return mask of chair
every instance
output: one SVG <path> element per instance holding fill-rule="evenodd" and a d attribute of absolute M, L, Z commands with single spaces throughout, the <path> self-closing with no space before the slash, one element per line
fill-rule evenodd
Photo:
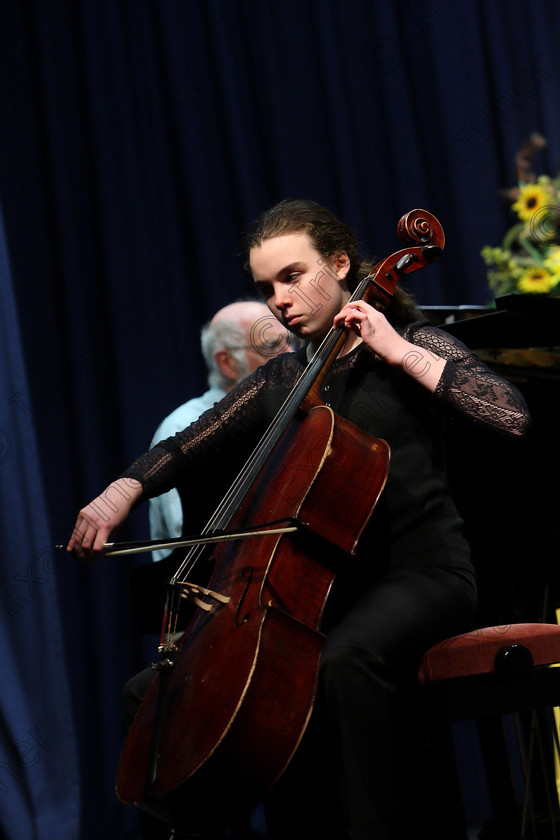
<path fill-rule="evenodd" d="M 560 838 L 558 825 L 559 805 L 554 766 L 554 745 L 558 750 L 558 734 L 551 707 L 560 706 L 560 668 L 548 667 L 560 663 L 560 625 L 527 623 L 483 628 L 445 640 L 426 651 L 419 670 L 420 695 L 425 704 L 438 781 L 433 803 L 440 815 L 442 836 L 446 840 L 467 840 L 467 830 L 453 740 L 452 724 L 456 721 L 473 720 L 496 727 L 505 715 L 513 715 L 518 739 L 523 790 L 518 791 L 512 781 L 512 738 L 501 738 L 505 748 L 485 757 L 487 778 L 496 820 L 503 832 L 493 836 L 505 837 L 509 840 L 543 837 Z M 546 812 L 546 835 L 538 833 L 542 825 L 539 811 L 543 806 Z M 538 753 L 540 764 L 534 760 Z"/>

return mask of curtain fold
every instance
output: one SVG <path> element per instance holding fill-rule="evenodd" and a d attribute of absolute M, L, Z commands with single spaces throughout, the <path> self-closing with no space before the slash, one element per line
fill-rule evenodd
<path fill-rule="evenodd" d="M 0 824 L 5 840 L 76 840 L 79 832 L 81 796 L 77 754 L 77 743 L 64 650 L 56 577 L 58 569 L 49 528 L 38 455 L 33 408 L 28 389 L 2 219 L 0 214 L 0 423 L 0 520 L 2 555 L 0 578 L 0 658 L 2 674 L 0 682 Z"/>

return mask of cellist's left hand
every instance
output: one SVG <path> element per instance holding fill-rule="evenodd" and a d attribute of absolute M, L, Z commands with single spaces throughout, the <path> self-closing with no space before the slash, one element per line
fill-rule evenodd
<path fill-rule="evenodd" d="M 365 344 L 390 365 L 398 365 L 409 348 L 409 343 L 400 336 L 388 321 L 385 315 L 364 301 L 358 300 L 346 304 L 335 317 L 333 323 L 334 328 L 346 327 L 350 329 L 362 338 Z"/>
<path fill-rule="evenodd" d="M 347 327 L 361 337 L 365 344 L 386 362 L 391 365 L 400 367 L 407 373 L 431 391 L 435 390 L 447 361 L 422 347 L 407 341 L 397 332 L 382 313 L 364 301 L 358 300 L 346 304 L 334 319 L 333 324 L 335 328 Z"/>

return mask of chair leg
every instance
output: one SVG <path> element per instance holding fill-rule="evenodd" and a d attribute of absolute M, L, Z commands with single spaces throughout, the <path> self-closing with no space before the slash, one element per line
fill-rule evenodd
<path fill-rule="evenodd" d="M 487 836 L 499 838 L 503 837 L 512 840 L 520 837 L 520 815 L 508 750 L 507 739 L 502 720 L 498 717 L 493 716 L 485 718 L 480 718 L 477 723 L 493 817 L 492 824 L 492 833 Z"/>
<path fill-rule="evenodd" d="M 452 728 L 450 723 L 439 718 L 431 728 L 430 745 L 430 758 L 432 765 L 430 778 L 433 778 L 433 789 L 430 795 L 429 809 L 434 817 L 434 828 L 436 840 L 468 840 L 466 820 L 463 804 L 460 780 L 457 768 Z"/>

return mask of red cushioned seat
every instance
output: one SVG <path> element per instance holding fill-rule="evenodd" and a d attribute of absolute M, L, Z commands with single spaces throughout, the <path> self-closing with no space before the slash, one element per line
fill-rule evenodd
<path fill-rule="evenodd" d="M 479 731 L 484 733 L 486 743 L 494 748 L 483 752 L 495 819 L 508 837 L 525 838 L 529 827 L 528 815 L 533 807 L 533 792 L 542 797 L 547 790 L 548 824 L 552 827 L 560 818 L 551 744 L 557 742 L 556 727 L 550 708 L 560 705 L 560 668 L 546 667 L 560 663 L 560 625 L 539 623 L 524 623 L 515 625 L 487 627 L 447 639 L 429 649 L 423 657 L 418 674 L 420 695 L 427 713 L 436 771 L 432 807 L 434 814 L 439 814 L 442 831 L 435 836 L 444 840 L 467 840 L 467 830 L 461 795 L 461 788 L 455 758 L 451 724 L 458 721 L 477 720 Z M 530 714 L 532 723 L 525 729 L 527 760 L 524 769 L 524 798 L 521 806 L 514 786 L 509 754 L 510 746 L 500 725 L 500 716 Z M 541 776 L 533 780 L 533 754 L 539 748 Z"/>
<path fill-rule="evenodd" d="M 424 655 L 419 671 L 418 677 L 421 683 L 426 684 L 436 681 L 492 672 L 495 668 L 496 655 L 506 648 L 516 645 L 524 646 L 530 652 L 534 666 L 547 665 L 560 662 L 560 626 L 554 624 L 534 623 L 488 627 L 450 638 L 434 646 Z"/>

